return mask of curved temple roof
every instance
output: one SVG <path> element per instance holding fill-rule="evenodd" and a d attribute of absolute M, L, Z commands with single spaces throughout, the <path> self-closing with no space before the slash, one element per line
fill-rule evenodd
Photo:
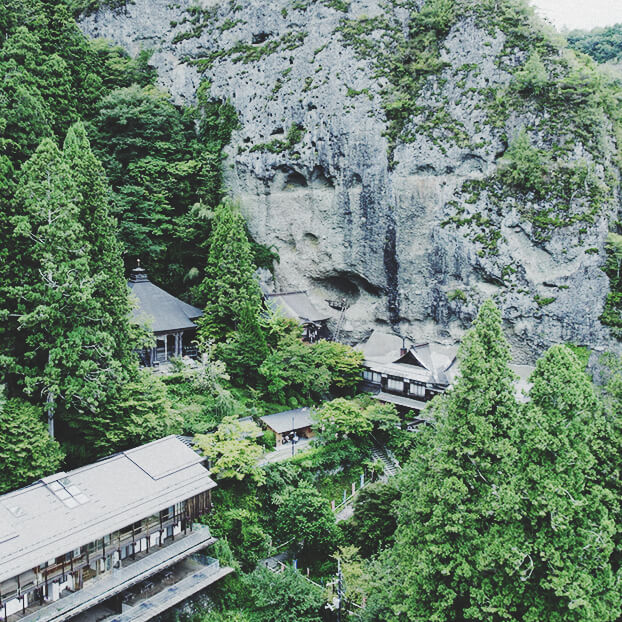
<path fill-rule="evenodd" d="M 129 283 L 130 290 L 138 300 L 138 306 L 133 312 L 133 320 L 140 324 L 147 324 L 154 333 L 159 333 L 171 331 L 196 328 L 195 320 L 203 315 L 203 311 L 173 296 L 164 290 L 150 282 L 146 272 L 139 264 L 132 272 Z"/>

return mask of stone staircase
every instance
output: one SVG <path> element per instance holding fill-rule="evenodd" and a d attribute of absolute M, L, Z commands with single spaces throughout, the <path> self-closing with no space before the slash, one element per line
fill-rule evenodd
<path fill-rule="evenodd" d="M 381 461 L 384 465 L 384 472 L 380 479 L 385 481 L 390 477 L 395 476 L 399 470 L 401 470 L 399 463 L 391 452 L 384 447 L 379 445 L 375 445 L 372 451 L 372 459 L 375 461 Z"/>

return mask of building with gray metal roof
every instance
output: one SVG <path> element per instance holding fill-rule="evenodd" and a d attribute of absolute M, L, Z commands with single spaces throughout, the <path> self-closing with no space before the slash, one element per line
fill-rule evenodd
<path fill-rule="evenodd" d="M 298 409 L 290 410 L 259 417 L 263 424 L 275 433 L 277 444 L 282 444 L 286 434 L 293 431 L 300 437 L 308 438 L 312 436 L 312 410 L 308 407 L 304 407 Z"/>
<path fill-rule="evenodd" d="M 20 615 L 27 621 L 33 607 L 37 608 L 36 622 L 65 620 L 95 604 L 91 580 L 124 567 L 127 582 L 135 582 L 176 562 L 214 542 L 208 530 L 197 530 L 193 522 L 211 508 L 210 490 L 216 486 L 204 464 L 204 459 L 174 435 L 122 452 L 67 473 L 63 472 L 46 477 L 27 487 L 0 496 L 0 619 Z M 123 584 L 108 581 L 105 598 L 124 589 Z M 72 592 L 72 601 L 64 600 L 66 590 Z M 136 562 L 148 557 L 141 567 Z M 152 564 L 156 551 L 158 563 Z"/>
<path fill-rule="evenodd" d="M 365 356 L 363 376 L 364 383 L 379 401 L 392 403 L 401 409 L 421 411 L 429 400 L 452 385 L 459 373 L 459 364 L 457 358 L 458 346 L 433 343 L 417 344 L 405 337 L 401 337 L 393 333 L 383 333 L 375 330 L 366 341 L 354 346 Z M 515 387 L 518 400 L 524 400 L 529 387 L 528 379 L 534 368 L 530 366 L 512 364 L 508 366 L 516 373 Z"/>
<path fill-rule="evenodd" d="M 163 362 L 174 356 L 181 356 L 188 351 L 195 352 L 192 343 L 196 333 L 196 320 L 203 315 L 203 311 L 175 297 L 150 281 L 147 274 L 138 261 L 137 267 L 132 270 L 128 285 L 136 300 L 136 306 L 133 311 L 133 320 L 137 323 L 147 327 L 153 332 L 156 339 L 156 346 L 144 352 L 142 357 L 144 364 L 151 366 L 156 363 Z"/>
<path fill-rule="evenodd" d="M 327 338 L 330 336 L 327 328 L 327 322 L 332 315 L 318 311 L 306 291 L 293 291 L 291 292 L 269 293 L 264 294 L 267 306 L 273 311 L 282 315 L 287 318 L 296 320 L 303 326 L 304 338 L 308 341 L 312 342 L 322 338 Z"/>

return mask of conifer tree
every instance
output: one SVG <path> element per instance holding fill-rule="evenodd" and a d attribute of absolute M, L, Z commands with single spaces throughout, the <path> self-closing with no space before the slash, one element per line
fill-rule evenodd
<path fill-rule="evenodd" d="M 505 491 L 506 463 L 514 455 L 508 436 L 516 419 L 517 407 L 513 390 L 513 374 L 508 366 L 510 351 L 502 332 L 500 312 L 490 300 L 483 304 L 471 330 L 465 336 L 459 351 L 460 375 L 453 388 L 434 400 L 428 413 L 433 417 L 434 425 L 422 431 L 422 442 L 416 446 L 401 483 L 402 499 L 399 504 L 396 543 L 386 563 L 386 575 L 370 605 L 370 619 L 388 621 L 401 620 L 447 622 L 455 620 L 494 620 L 487 609 L 505 598 L 497 579 L 507 560 L 513 542 L 512 533 L 506 531 L 506 516 L 516 499 Z"/>
<path fill-rule="evenodd" d="M 77 194 L 69 169 L 56 145 L 49 139 L 45 139 L 22 169 L 16 193 L 14 209 L 9 221 L 13 229 L 12 243 L 15 251 L 12 257 L 7 301 L 11 320 L 10 331 L 14 338 L 6 363 L 14 381 L 8 385 L 11 392 L 26 394 L 36 401 L 46 401 L 49 415 L 53 414 L 59 404 L 89 410 L 96 400 L 93 391 L 85 392 L 82 385 L 93 371 L 92 365 L 84 364 L 83 353 L 89 350 L 95 351 L 99 344 L 93 333 L 99 310 L 91 310 L 93 286 L 88 263 L 89 247 L 82 227 L 78 221 L 78 208 L 72 200 Z"/>
<path fill-rule="evenodd" d="M 227 202 L 222 202 L 215 211 L 209 251 L 204 280 L 201 286 L 201 293 L 206 301 L 205 313 L 201 321 L 200 332 L 203 340 L 224 341 L 227 335 L 239 326 L 246 311 L 257 316 L 261 303 L 261 293 L 254 271 L 251 248 L 245 231 L 244 220 L 237 208 Z"/>
<path fill-rule="evenodd" d="M 516 586 L 520 595 L 517 619 L 532 622 L 543 620 L 554 622 L 604 622 L 617 620 L 620 614 L 621 591 L 612 563 L 616 525 L 610 510 L 614 501 L 606 487 L 606 476 L 599 464 L 604 419 L 603 408 L 592 384 L 576 357 L 569 348 L 559 345 L 551 348 L 539 361 L 531 379 L 530 401 L 517 429 L 516 445 L 520 452 L 517 471 L 520 505 L 520 523 L 525 531 L 520 543 Z"/>
<path fill-rule="evenodd" d="M 104 303 L 106 313 L 101 318 L 100 324 L 110 337 L 110 361 L 124 368 L 125 374 L 134 372 L 137 364 L 134 351 L 139 345 L 140 332 L 130 323 L 131 305 L 123 265 L 121 247 L 117 237 L 117 226 L 109 210 L 109 200 L 110 192 L 103 167 L 92 151 L 83 125 L 80 121 L 71 127 L 64 142 L 63 155 L 72 173 L 72 179 L 80 192 L 74 199 L 79 209 L 78 218 L 85 231 L 85 235 L 90 247 L 89 263 L 93 281 L 93 296 Z"/>
<path fill-rule="evenodd" d="M 138 365 L 133 351 L 139 343 L 139 331 L 130 325 L 130 302 L 113 221 L 109 215 L 106 181 L 101 166 L 91 152 L 82 125 L 77 125 L 69 131 L 63 154 L 47 139 L 23 168 L 16 195 L 16 207 L 9 221 L 14 229 L 15 254 L 12 264 L 12 286 L 9 290 L 13 335 L 18 335 L 7 352 L 7 365 L 12 375 L 11 394 L 28 396 L 33 402 L 46 402 L 46 409 L 55 420 L 61 438 L 73 455 L 86 459 L 131 443 L 133 439 L 157 436 L 155 422 L 144 418 L 145 428 L 142 432 L 136 414 L 128 412 L 127 405 L 150 391 L 138 374 Z M 125 422 L 129 425 L 127 433 L 111 432 Z M 162 427 L 167 430 L 167 417 L 162 416 Z"/>

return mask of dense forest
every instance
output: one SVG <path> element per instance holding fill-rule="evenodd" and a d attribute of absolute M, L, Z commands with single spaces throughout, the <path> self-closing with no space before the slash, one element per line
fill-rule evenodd
<path fill-rule="evenodd" d="M 569 44 L 572 48 L 588 55 L 599 63 L 616 62 L 622 60 L 622 24 L 618 24 L 605 28 L 598 28 L 588 32 L 588 31 L 577 30 L 569 32 L 566 36 Z"/>
<path fill-rule="evenodd" d="M 416 431 L 406 429 L 413 416 L 358 392 L 363 357 L 355 348 L 334 341 L 302 342 L 298 323 L 267 311 L 256 275 L 257 266 L 270 267 L 277 256 L 251 239 L 234 198 L 227 197 L 222 178 L 223 151 L 237 122 L 232 104 L 211 98 L 209 80 L 203 80 L 195 106 L 179 106 L 157 85 L 148 50 L 134 57 L 104 41 L 85 39 L 74 21 L 76 11 L 97 9 L 98 3 L 78 4 L 56 0 L 5 0 L 0 7 L 0 235 L 0 493 L 9 491 L 45 476 L 172 433 L 193 436 L 218 481 L 213 512 L 205 520 L 218 538 L 217 556 L 237 571 L 210 590 L 209 598 L 184 615 L 200 622 L 312 622 L 335 619 L 325 605 L 332 603 L 337 564 L 342 572 L 349 618 L 372 622 L 522 621 L 605 622 L 622 616 L 622 493 L 620 479 L 622 448 L 622 361 L 613 354 L 597 355 L 573 344 L 556 344 L 538 359 L 528 396 L 517 394 L 500 312 L 492 299 L 484 303 L 459 348 L 460 377 L 448 391 L 431 400 Z M 198 330 L 199 362 L 173 361 L 171 373 L 161 376 L 139 367 L 136 350 L 153 343 L 152 333 L 130 321 L 132 304 L 125 277 L 139 257 L 156 283 L 205 311 Z M 307 450 L 281 463 L 259 465 L 258 459 L 275 445 L 274 435 L 257 427 L 257 416 L 312 405 L 316 438 Z M 616 26 L 596 40 L 571 34 L 568 41 L 604 62 L 619 57 Z M 353 482 L 371 482 L 356 495 L 352 516 L 342 517 L 330 507 Z M 607 269 L 620 281 L 621 245 L 613 233 Z M 286 552 L 287 569 L 277 575 L 258 563 L 278 552 Z M 393 477 L 374 456 L 380 446 L 402 466 Z M 526 166 L 506 170 L 506 177 L 539 167 L 526 147 L 517 157 Z M 531 57 L 525 70 L 525 88 L 534 88 L 539 60 Z"/>

